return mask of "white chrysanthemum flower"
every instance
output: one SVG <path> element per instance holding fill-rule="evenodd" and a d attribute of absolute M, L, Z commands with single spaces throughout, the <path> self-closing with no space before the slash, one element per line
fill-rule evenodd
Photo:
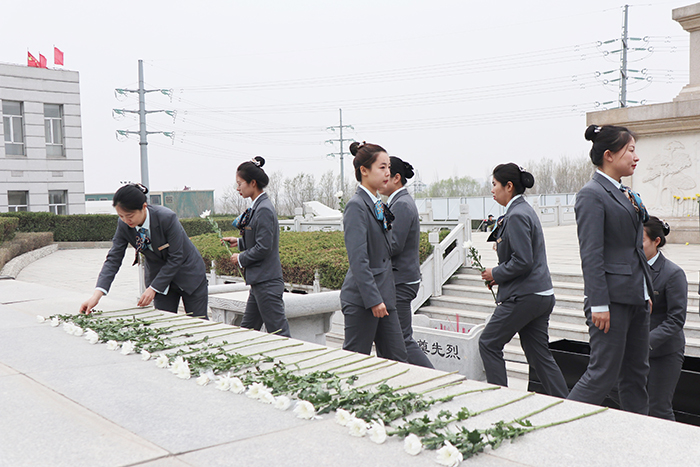
<path fill-rule="evenodd" d="M 250 398 L 255 399 L 259 399 L 260 397 L 262 392 L 267 390 L 266 386 L 260 383 L 253 383 L 248 389 L 249 390 L 245 393 Z"/>
<path fill-rule="evenodd" d="M 173 374 L 177 374 L 185 364 L 184 358 L 181 356 L 179 356 L 175 358 L 171 364 L 169 369 Z"/>
<path fill-rule="evenodd" d="M 336 412 L 335 421 L 342 426 L 347 426 L 349 422 L 356 418 L 355 416 L 345 409 L 339 408 Z"/>
<path fill-rule="evenodd" d="M 117 341 L 113 340 L 109 340 L 106 344 L 108 350 L 116 350 L 119 348 L 119 344 Z"/>
<path fill-rule="evenodd" d="M 405 438 L 404 443 L 404 450 L 409 454 L 414 456 L 418 455 L 421 451 L 423 447 L 422 443 L 419 437 L 412 433 Z"/>
<path fill-rule="evenodd" d="M 455 467 L 461 463 L 463 459 L 462 453 L 448 441 L 444 441 L 444 446 L 437 451 L 437 457 L 436 461 L 440 464 L 449 467 Z"/>
<path fill-rule="evenodd" d="M 372 441 L 378 444 L 381 444 L 385 442 L 387 438 L 387 434 L 385 426 L 381 419 L 377 421 L 374 421 L 368 431 L 368 434 L 371 440 Z"/>
<path fill-rule="evenodd" d="M 84 335 L 84 337 L 89 343 L 94 345 L 95 344 L 99 341 L 99 337 L 98 333 L 91 329 L 87 329 Z"/>
<path fill-rule="evenodd" d="M 231 377 L 228 375 L 221 375 L 217 380 L 215 388 L 222 391 L 227 391 L 230 389 L 231 385 Z"/>
<path fill-rule="evenodd" d="M 73 333 L 73 326 L 74 326 L 72 322 L 64 322 L 62 328 L 66 333 L 71 334 Z"/>
<path fill-rule="evenodd" d="M 315 417 L 315 410 L 314 406 L 310 402 L 301 400 L 297 402 L 293 411 L 298 418 L 307 419 L 311 419 Z"/>
<path fill-rule="evenodd" d="M 343 196 L 343 191 L 339 191 L 337 192 L 336 192 L 334 196 L 337 198 L 342 198 Z"/>
<path fill-rule="evenodd" d="M 200 215 L 201 218 L 206 218 L 210 216 L 211 212 L 210 210 L 204 210 Z"/>
<path fill-rule="evenodd" d="M 60 324 L 60 320 L 56 317 L 55 317 L 51 319 L 50 325 L 53 327 L 58 327 Z"/>
<path fill-rule="evenodd" d="M 358 418 L 354 418 L 348 422 L 347 426 L 349 429 L 349 435 L 357 437 L 364 437 L 367 432 L 367 423 L 363 420 Z"/>
<path fill-rule="evenodd" d="M 210 381 L 209 376 L 208 378 L 207 374 L 202 374 L 196 379 L 196 383 L 200 386 L 206 386 Z"/>
<path fill-rule="evenodd" d="M 467 252 L 473 247 L 473 243 L 471 240 L 470 241 L 466 241 L 463 243 L 463 247 Z"/>
<path fill-rule="evenodd" d="M 128 355 L 134 352 L 135 346 L 131 341 L 127 341 L 122 344 L 121 352 L 122 355 Z"/>
<path fill-rule="evenodd" d="M 143 361 L 147 361 L 151 358 L 151 354 L 146 349 L 142 349 L 140 353 L 141 354 L 141 358 Z"/>
<path fill-rule="evenodd" d="M 275 402 L 275 398 L 269 390 L 261 390 L 258 399 L 261 402 L 267 404 L 271 404 Z"/>
<path fill-rule="evenodd" d="M 190 379 L 191 377 L 191 371 L 189 367 L 189 363 L 186 361 L 178 366 L 178 371 L 175 373 L 178 378 L 185 379 Z"/>
<path fill-rule="evenodd" d="M 236 377 L 231 377 L 230 380 L 229 384 L 230 384 L 229 390 L 237 394 L 241 394 L 241 393 L 245 392 L 246 388 L 245 386 L 240 379 Z"/>
<path fill-rule="evenodd" d="M 160 368 L 166 368 L 170 365 L 169 358 L 167 355 L 163 354 L 156 359 L 156 365 Z"/>
<path fill-rule="evenodd" d="M 46 321 L 46 319 L 45 317 L 41 315 L 37 315 L 36 318 L 36 319 L 38 323 L 42 323 Z"/>
<path fill-rule="evenodd" d="M 291 401 L 287 396 L 281 395 L 277 397 L 276 397 L 274 401 L 274 407 L 279 410 L 285 411 L 289 408 L 291 404 Z"/>
<path fill-rule="evenodd" d="M 84 334 L 84 329 L 81 327 L 77 325 L 75 325 L 73 329 L 73 335 L 79 337 L 83 336 Z"/>

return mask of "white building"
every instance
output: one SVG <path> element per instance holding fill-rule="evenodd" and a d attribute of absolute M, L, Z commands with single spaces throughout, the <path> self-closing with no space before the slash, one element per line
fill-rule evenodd
<path fill-rule="evenodd" d="M 85 214 L 84 182 L 81 126 L 79 73 L 74 71 L 45 69 L 16 65 L 0 64 L 0 113 L 3 123 L 0 127 L 0 212 L 17 211 L 48 211 L 58 214 Z"/>

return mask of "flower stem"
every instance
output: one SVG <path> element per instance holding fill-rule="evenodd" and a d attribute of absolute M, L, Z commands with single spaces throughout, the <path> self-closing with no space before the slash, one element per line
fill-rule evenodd
<path fill-rule="evenodd" d="M 359 370 L 372 367 L 379 365 L 381 365 L 385 363 L 385 361 L 381 360 L 376 362 L 375 362 L 358 368 L 336 372 L 335 373 L 336 375 L 340 375 L 348 373 L 353 373 Z"/>
<path fill-rule="evenodd" d="M 430 378 L 426 380 L 406 385 L 396 388 L 395 389 L 396 392 L 412 387 L 424 384 L 435 380 L 453 375 L 457 373 L 458 373 L 458 371 L 454 371 L 452 372 L 446 373 Z M 461 379 L 467 379 L 463 377 L 462 377 Z"/>
<path fill-rule="evenodd" d="M 605 407 L 600 408 L 600 409 L 590 412 L 574 417 L 565 420 L 554 422 L 547 424 L 533 427 L 526 431 L 532 431 L 564 424 L 581 419 L 606 411 L 609 408 Z"/>
<path fill-rule="evenodd" d="M 299 351 L 292 352 L 276 356 L 274 358 L 278 359 L 279 358 L 287 356 L 305 353 L 315 352 L 323 350 L 325 350 L 325 348 L 319 348 L 315 349 L 307 349 Z M 312 358 L 316 358 L 319 356 L 314 356 L 316 357 L 312 357 Z"/>
<path fill-rule="evenodd" d="M 406 373 L 411 369 L 409 368 L 406 369 L 392 376 L 376 381 L 365 384 L 356 388 L 357 390 L 365 388 L 369 386 L 371 386 L 379 384 L 384 383 L 389 380 L 402 375 Z"/>
<path fill-rule="evenodd" d="M 492 411 L 497 409 L 514 403 L 522 400 L 526 398 L 534 395 L 535 393 L 531 392 L 524 395 L 515 399 L 495 406 L 476 412 L 472 413 L 471 417 L 475 416 L 480 415 L 487 412 Z"/>
<path fill-rule="evenodd" d="M 515 419 L 510 423 L 516 422 L 520 422 L 535 415 L 545 411 L 552 407 L 553 407 L 564 402 L 564 400 L 560 399 L 544 407 L 530 413 L 524 416 Z"/>
<path fill-rule="evenodd" d="M 371 369 L 371 370 L 355 373 L 356 376 L 358 376 L 376 371 L 380 369 L 384 369 L 397 364 L 399 362 L 393 361 L 391 362 L 385 363 L 384 366 L 379 367 Z"/>
<path fill-rule="evenodd" d="M 295 347 L 299 346 L 304 345 L 303 341 L 298 343 L 288 344 L 284 346 L 279 347 L 272 349 L 264 350 L 264 351 L 251 354 L 242 354 L 240 355 L 251 357 L 249 356 L 258 355 L 264 355 L 268 353 L 287 348 Z M 270 342 L 272 341 L 265 341 L 265 343 Z M 252 345 L 256 345 L 258 344 L 254 344 Z"/>
<path fill-rule="evenodd" d="M 297 361 L 292 364 L 298 367 L 296 368 L 299 369 L 298 364 L 306 361 L 315 359 L 329 354 L 335 352 L 342 350 L 340 349 L 331 349 L 321 354 L 313 356 L 303 359 Z M 307 367 L 310 368 L 314 368 L 312 367 Z"/>

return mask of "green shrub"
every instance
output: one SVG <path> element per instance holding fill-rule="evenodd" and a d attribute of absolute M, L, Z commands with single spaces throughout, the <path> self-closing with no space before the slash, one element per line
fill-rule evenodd
<path fill-rule="evenodd" d="M 9 241 L 14 237 L 18 227 L 19 219 L 12 217 L 0 217 L 0 244 L 5 241 Z"/>
<path fill-rule="evenodd" d="M 313 285 L 315 270 L 319 271 L 321 287 L 340 290 L 349 266 L 344 241 L 343 232 L 280 232 L 280 258 L 285 282 L 306 285 Z M 216 270 L 217 274 L 229 276 L 240 276 L 238 269 L 231 261 L 225 248 L 220 242 L 216 234 L 212 233 L 196 236 L 191 239 L 200 252 L 208 268 L 212 261 L 216 261 Z M 432 253 L 433 247 L 428 241 L 428 233 L 421 233 L 419 248 L 419 258 L 421 263 Z M 239 237 L 240 233 L 236 231 L 223 232 L 223 236 L 234 236 Z M 446 229 L 440 232 L 440 241 L 450 232 Z M 222 222 L 217 219 L 218 225 L 223 226 Z"/>
<path fill-rule="evenodd" d="M 0 244 L 0 269 L 9 261 L 15 257 L 25 253 L 48 245 L 53 243 L 53 235 L 51 232 L 29 233 L 21 232 L 16 234 L 15 239 Z"/>
<path fill-rule="evenodd" d="M 118 217 L 113 215 L 105 214 L 89 214 L 85 215 L 56 215 L 54 218 L 54 238 L 56 242 L 108 241 L 112 239 L 116 230 L 118 221 Z"/>
<path fill-rule="evenodd" d="M 0 213 L 0 217 L 13 217 L 18 218 L 19 222 L 17 230 L 20 232 L 53 232 L 54 228 L 54 221 L 55 215 L 48 212 L 9 212 L 7 213 Z"/>

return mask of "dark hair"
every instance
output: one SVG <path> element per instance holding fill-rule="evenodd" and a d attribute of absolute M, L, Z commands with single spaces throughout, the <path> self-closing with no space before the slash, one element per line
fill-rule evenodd
<path fill-rule="evenodd" d="M 355 169 L 355 175 L 358 182 L 362 181 L 360 166 L 370 169 L 377 157 L 379 153 L 387 151 L 377 144 L 353 142 L 349 148 L 351 153 L 354 157 L 353 161 L 353 165 Z"/>
<path fill-rule="evenodd" d="M 625 127 L 614 126 L 610 125 L 602 126 L 590 125 L 586 130 L 584 135 L 586 140 L 594 142 L 589 154 L 592 163 L 599 168 L 603 165 L 603 156 L 606 150 L 616 153 L 625 147 L 633 138 L 636 139 L 636 135 Z"/>
<path fill-rule="evenodd" d="M 404 161 L 398 157 L 394 156 L 390 156 L 390 162 L 391 166 L 390 170 L 392 179 L 398 173 L 401 177 L 401 182 L 402 186 L 406 185 L 408 179 L 412 178 L 414 175 L 414 171 L 413 166 L 409 163 Z"/>
<path fill-rule="evenodd" d="M 530 188 L 534 186 L 534 179 L 533 175 L 513 163 L 508 163 L 504 164 L 501 164 L 495 167 L 492 175 L 501 185 L 505 186 L 508 182 L 512 182 L 516 194 L 523 194 L 526 188 Z"/>
<path fill-rule="evenodd" d="M 116 191 L 113 198 L 113 208 L 118 206 L 127 211 L 137 211 L 142 209 L 143 205 L 147 200 L 146 194 L 149 192 L 148 188 L 139 183 L 130 183 L 123 186 Z"/>
<path fill-rule="evenodd" d="M 237 169 L 237 174 L 248 183 L 255 179 L 258 188 L 263 189 L 269 184 L 269 178 L 262 168 L 266 162 L 262 156 L 255 156 L 252 160 L 241 163 Z"/>
<path fill-rule="evenodd" d="M 670 232 L 670 226 L 665 222 L 654 216 L 650 216 L 647 222 L 644 223 L 644 228 L 647 235 L 653 243 L 658 238 L 662 239 L 661 240 L 657 248 L 663 247 L 666 243 L 666 237 Z"/>

